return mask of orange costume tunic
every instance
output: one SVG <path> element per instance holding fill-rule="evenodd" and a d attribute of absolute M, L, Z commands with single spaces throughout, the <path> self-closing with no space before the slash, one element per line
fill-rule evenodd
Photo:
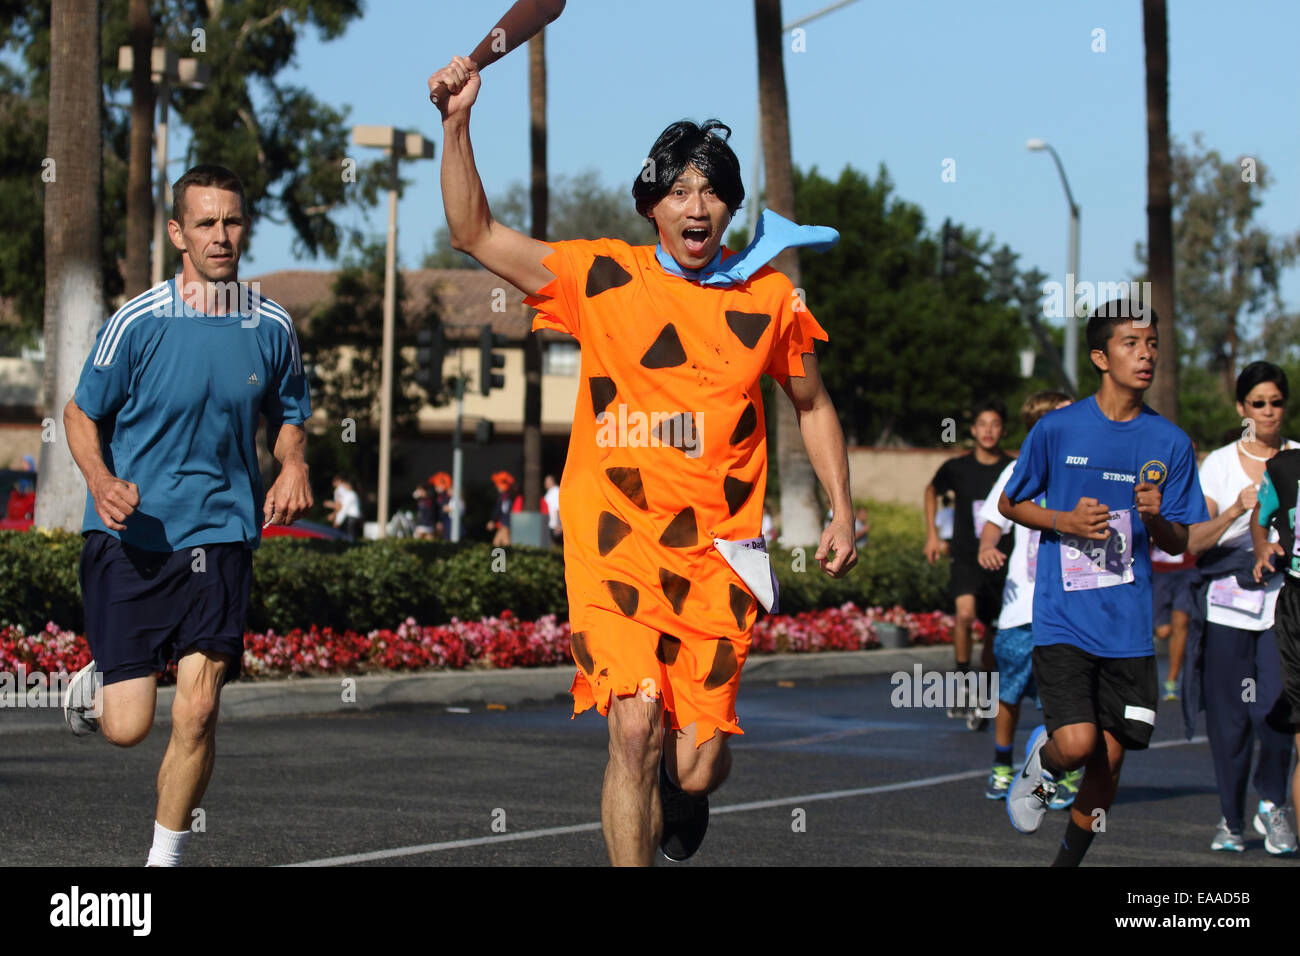
<path fill-rule="evenodd" d="M 594 705 L 606 715 L 611 695 L 662 698 L 675 730 L 697 721 L 697 744 L 721 731 L 740 734 L 733 705 L 758 606 L 754 596 L 714 546 L 713 539 L 742 540 L 760 536 L 767 458 L 760 376 L 767 373 L 780 383 L 804 372 L 802 357 L 827 335 L 796 295 L 788 278 L 766 265 L 742 285 L 709 288 L 668 272 L 656 261 L 655 248 L 607 240 L 555 242 L 543 263 L 557 278 L 526 301 L 539 309 L 532 326 L 570 333 L 581 345 L 581 380 L 560 491 L 573 656 L 579 668 L 572 686 L 575 716 Z"/>

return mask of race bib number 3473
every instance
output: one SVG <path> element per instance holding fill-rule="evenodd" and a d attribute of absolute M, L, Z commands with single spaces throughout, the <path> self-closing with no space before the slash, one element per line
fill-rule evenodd
<path fill-rule="evenodd" d="M 1064 590 L 1068 592 L 1104 588 L 1132 582 L 1134 578 L 1132 567 L 1133 556 L 1131 510 L 1111 511 L 1108 521 L 1110 534 L 1106 540 L 1094 540 L 1068 535 L 1061 535 L 1059 548 Z"/>

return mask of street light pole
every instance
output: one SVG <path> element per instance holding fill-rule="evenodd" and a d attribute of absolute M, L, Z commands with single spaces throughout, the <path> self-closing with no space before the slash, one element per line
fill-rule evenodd
<path fill-rule="evenodd" d="M 390 147 L 386 152 L 390 159 L 390 180 L 384 291 L 381 388 L 381 414 L 378 511 L 379 538 L 386 537 L 389 508 L 392 404 L 392 363 L 395 316 L 395 257 L 396 253 L 398 156 L 396 150 Z"/>
<path fill-rule="evenodd" d="M 159 284 L 162 280 L 164 261 L 164 227 L 167 217 L 165 208 L 167 185 L 168 113 L 169 82 L 165 71 L 158 82 L 158 118 L 156 130 L 157 192 L 154 208 L 154 217 L 151 264 L 151 287 Z"/>
<path fill-rule="evenodd" d="M 1080 208 L 1074 199 L 1061 160 L 1053 147 L 1040 139 L 1029 139 L 1026 144 L 1027 149 L 1034 151 L 1047 150 L 1052 157 L 1065 190 L 1070 211 L 1067 275 L 1065 284 L 1067 304 L 1065 354 L 1065 372 L 1072 386 L 1077 389 L 1078 345 L 1078 320 L 1074 291 L 1079 280 L 1079 268 Z"/>
<path fill-rule="evenodd" d="M 411 133 L 389 126 L 354 126 L 352 132 L 354 145 L 382 148 L 390 162 L 389 201 L 385 271 L 381 368 L 379 485 L 378 492 L 378 537 L 386 537 L 389 512 L 394 338 L 395 334 L 396 253 L 399 159 L 404 158 L 432 158 L 434 154 L 433 142 L 416 133 Z"/>

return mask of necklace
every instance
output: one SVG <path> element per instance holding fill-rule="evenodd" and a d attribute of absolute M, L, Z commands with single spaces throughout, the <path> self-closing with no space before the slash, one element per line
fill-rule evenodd
<path fill-rule="evenodd" d="M 1244 442 L 1239 440 L 1237 446 L 1240 453 L 1253 460 L 1261 462 L 1268 462 L 1272 456 L 1266 457 L 1257 456 L 1245 450 L 1244 446 Z M 1279 449 L 1274 449 L 1274 454 L 1276 454 Z"/>

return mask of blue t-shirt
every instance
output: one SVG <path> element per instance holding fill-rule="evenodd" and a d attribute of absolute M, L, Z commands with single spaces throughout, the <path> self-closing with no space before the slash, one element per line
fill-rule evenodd
<path fill-rule="evenodd" d="M 1102 547 L 1110 579 L 1130 577 L 1125 583 L 1067 591 L 1062 572 L 1062 536 L 1046 530 L 1040 535 L 1033 612 L 1034 645 L 1069 643 L 1099 657 L 1140 657 L 1153 655 L 1153 605 L 1148 533 L 1135 507 L 1135 486 L 1144 480 L 1158 485 L 1162 495 L 1161 514 L 1167 521 L 1188 524 L 1209 520 L 1191 441 L 1183 431 L 1145 405 L 1135 420 L 1116 422 L 1103 415 L 1094 396 L 1045 415 L 1030 432 L 1004 494 L 1014 504 L 1046 494 L 1046 509 L 1072 511 L 1081 497 L 1091 497 L 1109 508 L 1113 514 L 1111 540 L 1087 544 Z M 1126 542 L 1115 530 L 1127 519 L 1131 531 Z M 1080 552 L 1066 552 L 1067 560 L 1078 558 Z M 1080 578 L 1072 576 L 1071 584 L 1078 587 Z"/>
<path fill-rule="evenodd" d="M 141 501 L 121 532 L 108 529 L 96 513 L 92 496 L 87 494 L 82 533 L 100 530 L 142 549 L 166 552 L 208 543 L 242 542 L 253 548 L 260 543 L 264 494 L 256 447 L 259 414 L 266 417 L 271 435 L 283 424 L 302 425 L 310 415 L 310 401 L 295 330 L 286 310 L 244 284 L 228 315 L 206 315 L 185 304 L 177 292 L 178 277 L 137 296 L 117 311 L 101 329 L 75 391 L 74 402 L 99 427 L 104 461 L 113 476 L 137 484 Z"/>

